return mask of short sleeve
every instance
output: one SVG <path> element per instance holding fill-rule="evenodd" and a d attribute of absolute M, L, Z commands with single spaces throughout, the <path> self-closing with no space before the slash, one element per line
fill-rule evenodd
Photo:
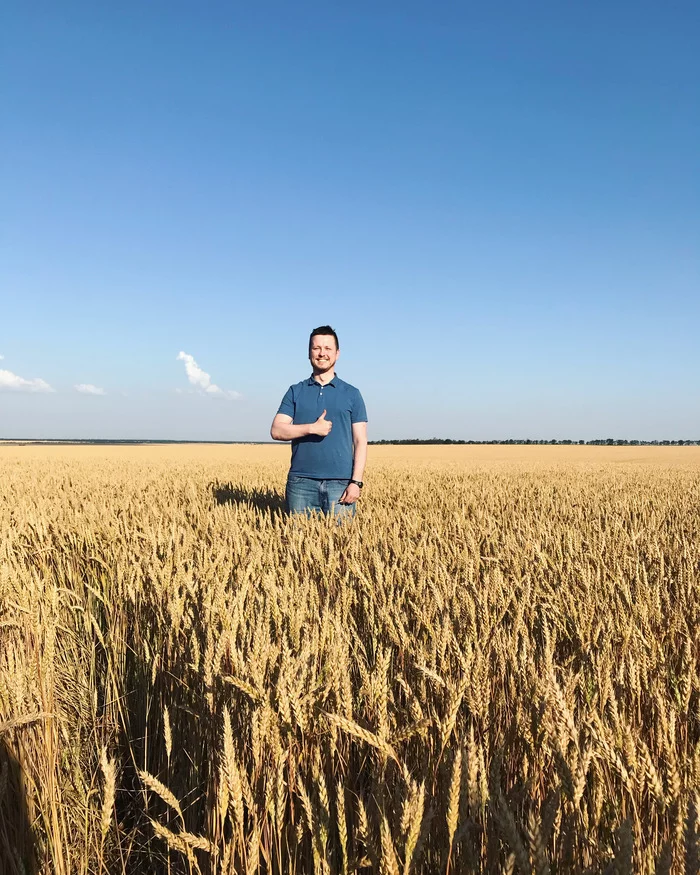
<path fill-rule="evenodd" d="M 291 385 L 283 397 L 277 413 L 284 414 L 294 418 L 295 410 L 293 391 L 293 387 Z"/>
<path fill-rule="evenodd" d="M 367 422 L 367 414 L 365 404 L 361 394 L 357 389 L 353 402 L 351 414 L 351 421 L 353 424 L 359 422 Z"/>

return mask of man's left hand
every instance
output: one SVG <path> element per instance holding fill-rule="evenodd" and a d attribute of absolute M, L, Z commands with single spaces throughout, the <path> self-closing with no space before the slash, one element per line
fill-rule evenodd
<path fill-rule="evenodd" d="M 360 487 L 353 483 L 349 483 L 339 500 L 339 504 L 354 504 L 359 499 L 361 492 Z"/>

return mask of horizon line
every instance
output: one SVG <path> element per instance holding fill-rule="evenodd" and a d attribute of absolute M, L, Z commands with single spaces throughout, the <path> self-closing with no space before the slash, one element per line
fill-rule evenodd
<path fill-rule="evenodd" d="M 674 438 L 670 439 L 604 438 L 597 438 L 589 440 L 577 439 L 545 439 L 513 438 L 473 439 L 433 438 L 398 438 L 370 440 L 367 445 L 388 445 L 395 444 L 418 445 L 555 445 L 574 446 L 646 445 L 690 445 L 700 445 L 700 439 Z M 260 440 L 217 440 L 122 438 L 57 438 L 1 437 L 0 445 L 51 444 L 76 445 L 160 445 L 164 444 L 187 445 L 276 445 L 288 443 L 288 441 Z"/>

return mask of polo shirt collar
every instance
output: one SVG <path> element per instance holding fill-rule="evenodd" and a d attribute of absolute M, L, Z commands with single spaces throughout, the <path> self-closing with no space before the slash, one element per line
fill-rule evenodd
<path fill-rule="evenodd" d="M 337 388 L 339 378 L 338 377 L 337 373 L 334 373 L 333 379 L 324 385 L 329 385 Z M 317 382 L 312 374 L 310 378 L 307 381 L 307 385 L 311 386 L 318 385 L 322 385 Z"/>

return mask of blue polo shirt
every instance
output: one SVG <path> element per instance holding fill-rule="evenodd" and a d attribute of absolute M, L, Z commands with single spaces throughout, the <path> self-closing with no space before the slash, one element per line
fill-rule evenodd
<path fill-rule="evenodd" d="M 325 409 L 326 419 L 332 421 L 332 430 L 325 437 L 318 435 L 310 435 L 292 440 L 292 457 L 290 474 L 319 479 L 348 479 L 352 478 L 353 456 L 352 423 L 367 421 L 365 404 L 358 389 L 336 376 L 324 387 L 312 377 L 289 387 L 277 411 L 292 417 L 293 424 L 306 424 L 315 422 Z"/>

